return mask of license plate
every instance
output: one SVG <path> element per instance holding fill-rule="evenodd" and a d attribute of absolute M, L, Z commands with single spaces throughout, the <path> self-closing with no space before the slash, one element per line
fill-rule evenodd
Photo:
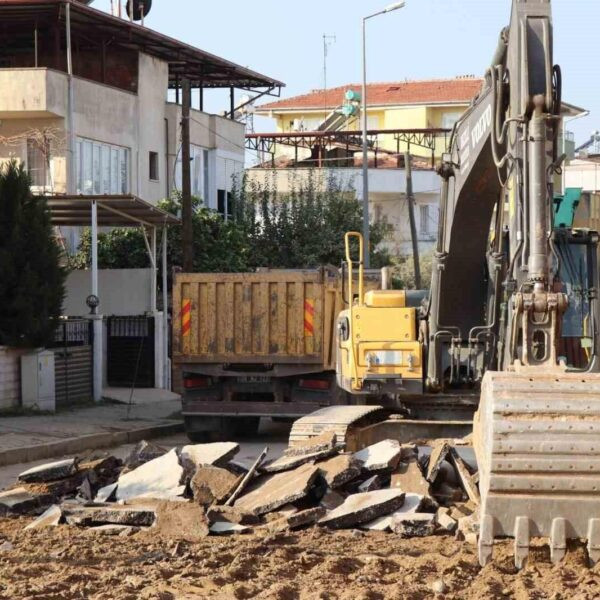
<path fill-rule="evenodd" d="M 240 383 L 269 383 L 271 380 L 271 378 L 267 376 L 239 376 L 236 380 Z"/>
<path fill-rule="evenodd" d="M 397 366 L 402 365 L 403 361 L 403 351 L 375 351 L 373 352 L 369 352 L 368 355 L 371 359 L 372 366 Z"/>

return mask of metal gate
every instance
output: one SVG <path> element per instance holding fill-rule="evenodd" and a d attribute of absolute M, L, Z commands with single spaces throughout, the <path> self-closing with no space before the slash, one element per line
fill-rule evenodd
<path fill-rule="evenodd" d="M 93 397 L 93 378 L 92 323 L 87 319 L 69 319 L 61 322 L 56 332 L 52 349 L 55 354 L 55 395 L 57 408 L 90 402 Z"/>
<path fill-rule="evenodd" d="M 133 317 L 108 317 L 107 322 L 107 380 L 109 386 L 120 387 L 154 387 L 155 379 L 155 325 L 153 317 L 137 316 Z"/>

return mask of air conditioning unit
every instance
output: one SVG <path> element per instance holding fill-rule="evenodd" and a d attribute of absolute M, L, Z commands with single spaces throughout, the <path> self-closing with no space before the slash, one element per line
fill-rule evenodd
<path fill-rule="evenodd" d="M 53 351 L 45 350 L 28 354 L 21 357 L 21 386 L 22 406 L 29 409 L 47 412 L 55 412 L 56 405 L 55 400 L 55 356 Z"/>

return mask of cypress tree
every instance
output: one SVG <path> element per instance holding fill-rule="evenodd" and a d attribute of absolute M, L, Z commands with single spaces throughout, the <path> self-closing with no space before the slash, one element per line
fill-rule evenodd
<path fill-rule="evenodd" d="M 48 208 L 44 199 L 32 195 L 30 187 L 31 183 L 27 172 L 13 161 L 5 165 L 0 172 L 0 346 L 43 347 L 52 341 L 64 300 L 66 271 L 61 265 L 61 252 L 53 232 Z"/>

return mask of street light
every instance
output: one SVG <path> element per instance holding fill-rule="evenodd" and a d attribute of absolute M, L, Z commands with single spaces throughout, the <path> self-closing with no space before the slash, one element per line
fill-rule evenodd
<path fill-rule="evenodd" d="M 566 138 L 567 130 L 566 128 L 567 124 L 577 119 L 586 117 L 590 115 L 590 110 L 586 110 L 573 117 L 569 118 L 563 118 L 562 130 L 562 154 L 566 156 Z M 566 159 L 565 162 L 562 166 L 562 170 L 561 185 L 562 189 L 561 192 L 564 196 L 565 192 L 566 180 Z"/>
<path fill-rule="evenodd" d="M 369 250 L 370 244 L 369 203 L 368 161 L 368 148 L 367 133 L 368 129 L 367 116 L 367 78 L 366 55 L 366 24 L 369 19 L 403 8 L 405 5 L 405 0 L 391 4 L 379 12 L 364 17 L 362 21 L 363 47 L 362 55 L 363 69 L 362 100 L 363 169 L 363 226 L 364 248 L 364 268 L 369 268 L 370 264 Z"/>

